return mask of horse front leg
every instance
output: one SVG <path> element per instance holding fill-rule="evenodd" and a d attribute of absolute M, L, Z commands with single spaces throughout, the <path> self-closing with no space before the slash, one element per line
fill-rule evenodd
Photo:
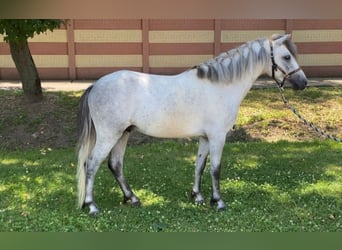
<path fill-rule="evenodd" d="M 216 204 L 217 204 L 217 208 L 220 212 L 221 211 L 226 209 L 226 206 L 224 202 L 221 198 L 220 187 L 220 175 L 221 161 L 222 153 L 225 142 L 225 136 L 222 138 L 212 138 L 209 143 L 210 143 L 210 172 L 212 179 L 212 195 L 211 202 L 210 202 L 212 206 Z"/>
<path fill-rule="evenodd" d="M 193 188 L 190 195 L 191 199 L 194 199 L 197 204 L 201 204 L 204 203 L 204 199 L 200 191 L 200 188 L 202 175 L 206 165 L 207 158 L 209 151 L 209 146 L 208 139 L 204 137 L 200 137 L 199 140 L 199 145 L 196 162 L 195 169 L 195 176 Z"/>

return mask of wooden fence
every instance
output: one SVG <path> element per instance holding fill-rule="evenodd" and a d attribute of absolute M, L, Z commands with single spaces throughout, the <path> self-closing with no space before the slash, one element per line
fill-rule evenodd
<path fill-rule="evenodd" d="M 233 19 L 201 20 L 159 19 L 113 20 L 81 19 L 79 20 L 68 20 L 67 25 L 47 34 L 42 34 L 31 39 L 29 43 L 32 54 L 42 79 L 71 80 L 96 79 L 107 73 L 121 69 L 125 69 L 158 74 L 175 74 L 237 46 L 247 41 L 260 37 L 269 36 L 274 33 L 291 33 L 297 45 L 299 53 L 298 60 L 308 76 L 329 77 L 342 77 L 342 19 L 319 19 L 315 20 L 303 19 L 243 19 L 239 20 Z M 18 75 L 11 57 L 8 45 L 0 41 L 0 79 L 5 80 L 18 79 Z"/>

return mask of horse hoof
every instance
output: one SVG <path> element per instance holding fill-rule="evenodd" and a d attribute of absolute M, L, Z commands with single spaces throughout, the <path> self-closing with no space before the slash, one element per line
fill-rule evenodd
<path fill-rule="evenodd" d="M 220 212 L 228 210 L 227 209 L 225 203 L 221 200 L 220 199 L 217 203 L 217 210 Z"/>
<path fill-rule="evenodd" d="M 130 203 L 130 205 L 135 207 L 139 207 L 141 206 L 141 202 L 140 202 L 139 198 L 135 197 L 137 196 L 133 196 L 129 198 L 128 197 L 124 197 L 123 204 L 125 204 L 126 205 L 129 201 Z"/>
<path fill-rule="evenodd" d="M 138 200 L 133 202 L 132 201 L 131 206 L 136 207 L 141 207 L 142 205 L 140 201 L 141 200 Z"/>
<path fill-rule="evenodd" d="M 88 213 L 89 217 L 97 217 L 100 213 L 100 211 L 91 211 Z"/>
<path fill-rule="evenodd" d="M 206 204 L 205 203 L 203 199 L 201 200 L 195 200 L 195 204 L 199 206 Z"/>
<path fill-rule="evenodd" d="M 89 216 L 93 217 L 97 216 L 100 212 L 100 211 L 95 204 L 93 204 L 93 203 L 89 205 L 90 210 L 88 214 Z"/>
<path fill-rule="evenodd" d="M 195 204 L 199 205 L 203 205 L 204 203 L 204 199 L 201 193 L 197 193 L 193 191 L 191 191 L 189 196 L 190 200 L 195 202 Z"/>
<path fill-rule="evenodd" d="M 219 212 L 223 212 L 227 210 L 228 209 L 224 206 L 225 207 L 217 207 L 217 211 Z"/>
<path fill-rule="evenodd" d="M 226 211 L 226 206 L 223 200 L 219 199 L 219 200 L 212 198 L 211 197 L 210 204 L 213 208 L 217 203 L 217 211 Z"/>

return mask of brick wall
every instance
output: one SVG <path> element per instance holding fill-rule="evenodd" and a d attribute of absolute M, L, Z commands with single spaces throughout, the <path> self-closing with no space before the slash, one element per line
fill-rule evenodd
<path fill-rule="evenodd" d="M 107 73 L 121 69 L 125 69 L 160 74 L 172 74 L 180 72 L 194 65 L 207 60 L 222 52 L 235 47 L 249 40 L 270 35 L 274 33 L 292 33 L 293 39 L 297 44 L 299 53 L 298 60 L 308 76 L 342 76 L 342 19 L 298 20 L 273 19 L 269 20 L 255 19 L 229 20 L 181 20 L 177 19 L 169 20 L 139 20 L 87 20 L 69 20 L 68 25 L 52 32 L 34 37 L 29 43 L 33 56 L 42 79 L 80 79 L 96 79 Z M 0 42 L 0 79 L 18 79 L 18 75 L 11 58 L 7 43 Z"/>

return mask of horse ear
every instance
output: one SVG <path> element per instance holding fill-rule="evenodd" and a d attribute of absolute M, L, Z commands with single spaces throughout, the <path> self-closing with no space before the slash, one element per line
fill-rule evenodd
<path fill-rule="evenodd" d="M 290 40 L 291 38 L 291 34 L 285 34 L 285 35 L 277 37 L 278 38 L 274 39 L 275 44 L 279 46 L 281 45 L 286 41 Z"/>

